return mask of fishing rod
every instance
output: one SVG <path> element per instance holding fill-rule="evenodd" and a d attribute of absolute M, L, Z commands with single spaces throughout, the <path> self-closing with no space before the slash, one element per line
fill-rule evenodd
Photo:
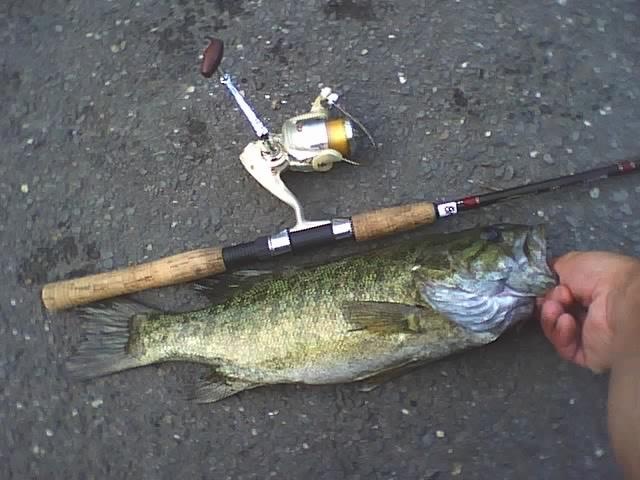
<path fill-rule="evenodd" d="M 640 172 L 640 157 L 574 174 L 558 177 L 497 191 L 440 202 L 425 201 L 375 210 L 347 217 L 315 222 L 309 227 L 285 229 L 273 235 L 259 237 L 249 242 L 222 247 L 212 247 L 191 251 L 122 269 L 44 285 L 42 299 L 46 309 L 58 310 L 154 288 L 162 287 L 201 279 L 241 268 L 261 261 L 288 254 L 292 254 L 349 241 L 362 242 L 412 230 L 464 212 L 530 195 L 535 195 L 568 187 L 575 184 L 591 182 Z"/>
<path fill-rule="evenodd" d="M 337 163 L 358 164 L 351 159 L 362 132 L 375 147 L 375 142 L 362 123 L 349 114 L 339 102 L 339 96 L 328 87 L 323 88 L 312 104 L 310 111 L 287 119 L 283 124 L 280 133 L 270 131 L 234 84 L 232 76 L 221 68 L 224 46 L 220 39 L 209 38 L 210 44 L 204 49 L 200 72 L 208 80 L 217 72 L 220 76 L 219 81 L 227 90 L 251 126 L 257 139 L 249 143 L 241 153 L 240 160 L 245 169 L 259 184 L 294 210 L 296 222 L 293 227 L 243 243 L 229 246 L 204 248 L 113 271 L 47 284 L 42 291 L 42 300 L 47 309 L 58 310 L 145 290 L 188 282 L 239 269 L 264 260 L 347 241 L 361 242 L 412 230 L 462 212 L 527 195 L 537 194 L 579 183 L 632 173 L 640 169 L 639 160 L 630 160 L 572 175 L 552 179 L 494 192 L 441 202 L 419 202 L 361 213 L 351 217 L 319 220 L 308 220 L 299 201 L 282 180 L 281 174 L 287 170 L 306 172 L 327 172 Z"/>

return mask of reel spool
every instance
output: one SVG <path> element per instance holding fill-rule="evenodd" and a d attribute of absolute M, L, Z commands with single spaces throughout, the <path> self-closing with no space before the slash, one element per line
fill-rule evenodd
<path fill-rule="evenodd" d="M 354 128 L 353 118 L 342 109 L 337 112 L 332 110 L 337 104 L 338 95 L 334 93 L 328 88 L 323 88 L 319 96 L 315 99 L 309 112 L 292 117 L 284 122 L 278 139 L 290 157 L 289 165 L 292 170 L 299 171 L 314 171 L 325 172 L 331 169 L 335 163 L 342 162 L 358 165 L 358 163 L 350 159 L 356 151 L 361 138 L 361 131 L 367 135 L 375 146 L 373 140 L 364 127 L 358 122 L 359 131 Z"/>

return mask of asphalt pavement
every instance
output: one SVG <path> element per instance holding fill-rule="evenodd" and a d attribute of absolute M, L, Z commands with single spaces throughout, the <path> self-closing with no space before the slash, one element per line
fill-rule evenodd
<path fill-rule="evenodd" d="M 47 282 L 111 269 L 203 246 L 237 243 L 293 224 L 292 211 L 266 192 L 244 171 L 237 156 L 253 134 L 222 86 L 199 76 L 199 57 L 211 34 L 226 42 L 225 66 L 273 131 L 289 117 L 306 110 L 323 85 L 340 92 L 343 104 L 371 130 L 380 148 L 361 147 L 358 167 L 340 164 L 327 173 L 288 174 L 286 180 L 312 218 L 340 216 L 421 199 L 437 200 L 575 172 L 636 155 L 640 149 L 640 6 L 636 1 L 414 0 L 233 1 L 73 0 L 4 0 L 0 6 L 0 263 L 3 281 L 0 296 L 0 477 L 10 479 L 196 478 L 219 479 L 619 479 L 606 431 L 607 379 L 560 361 L 533 321 L 487 347 L 448 358 L 362 394 L 355 386 L 283 386 L 253 390 L 213 405 L 193 405 L 183 395 L 203 371 L 192 365 L 157 365 L 85 383 L 70 382 L 63 365 L 78 340 L 79 321 L 74 311 L 46 313 L 38 297 Z M 603 249 L 640 256 L 640 180 L 632 176 L 529 198 L 467 214 L 422 230 L 421 234 L 500 222 L 547 223 L 552 256 L 574 249 Z M 195 308 L 205 302 L 189 286 L 145 292 L 143 298 L 167 308 Z"/>

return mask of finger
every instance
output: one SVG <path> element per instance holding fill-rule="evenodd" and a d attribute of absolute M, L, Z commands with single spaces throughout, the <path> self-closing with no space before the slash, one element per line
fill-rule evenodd
<path fill-rule="evenodd" d="M 557 319 L 566 311 L 559 302 L 552 300 L 547 300 L 542 306 L 540 313 L 541 325 L 545 335 L 551 342 L 553 339 L 553 334 Z"/>
<path fill-rule="evenodd" d="M 560 356 L 565 360 L 582 365 L 580 362 L 584 362 L 584 358 L 579 355 L 579 351 L 580 344 L 578 336 L 578 329 L 577 324 L 573 316 L 567 313 L 564 313 L 557 318 L 551 334 L 551 342 Z"/>
<path fill-rule="evenodd" d="M 592 261 L 584 261 L 585 258 L 583 252 L 571 252 L 552 260 L 553 270 L 558 274 L 561 284 L 570 286 L 570 291 L 574 299 L 585 305 L 591 304 L 593 290 L 597 281 L 596 268 Z"/>
<path fill-rule="evenodd" d="M 574 302 L 574 298 L 572 293 L 570 289 L 566 285 L 562 285 L 562 284 L 557 286 L 549 292 L 548 298 L 558 302 L 566 308 L 570 307 Z"/>

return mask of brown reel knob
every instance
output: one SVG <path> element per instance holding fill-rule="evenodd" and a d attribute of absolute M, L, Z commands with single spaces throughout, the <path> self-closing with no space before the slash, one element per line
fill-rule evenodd
<path fill-rule="evenodd" d="M 219 39 L 209 37 L 210 42 L 204 51 L 201 67 L 201 73 L 204 77 L 209 78 L 216 72 L 222 60 L 224 51 L 224 43 Z"/>

